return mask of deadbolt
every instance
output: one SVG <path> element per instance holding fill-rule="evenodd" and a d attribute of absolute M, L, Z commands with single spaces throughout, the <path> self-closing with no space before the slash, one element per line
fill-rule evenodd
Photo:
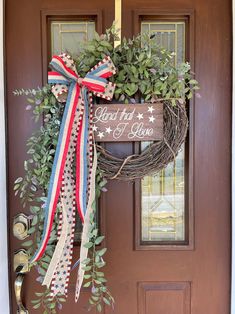
<path fill-rule="evenodd" d="M 20 240 L 24 240 L 25 238 L 29 236 L 28 233 L 28 231 L 30 227 L 31 220 L 29 217 L 22 213 L 21 213 L 16 216 L 15 217 L 13 223 L 13 232 L 14 236 Z"/>

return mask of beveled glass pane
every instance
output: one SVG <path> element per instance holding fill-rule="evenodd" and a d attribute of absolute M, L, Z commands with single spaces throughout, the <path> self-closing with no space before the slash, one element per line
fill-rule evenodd
<path fill-rule="evenodd" d="M 165 242 L 170 243 L 176 241 L 185 241 L 185 152 L 184 145 L 173 163 L 171 163 L 155 177 L 151 176 L 146 176 L 141 182 L 141 239 L 145 242 Z M 156 34 L 155 39 L 160 46 L 165 48 L 175 54 L 174 63 L 177 65 L 185 60 L 185 22 L 179 22 L 175 23 L 169 22 L 148 22 L 144 21 L 141 26 L 142 33 Z M 142 141 L 141 146 L 142 150 L 151 143 Z"/>
<path fill-rule="evenodd" d="M 181 151 L 175 161 L 172 163 L 158 175 L 154 177 L 152 176 L 146 176 L 142 181 L 142 210 L 141 214 L 142 226 L 142 241 L 181 241 L 185 239 L 184 206 L 184 156 L 183 151 Z"/>
<path fill-rule="evenodd" d="M 82 42 L 93 39 L 95 28 L 95 21 L 71 21 L 65 22 L 67 21 L 60 22 L 56 21 L 51 23 L 51 48 L 52 46 L 51 53 L 54 54 L 59 54 L 66 51 L 73 55 L 77 55 L 79 52 L 79 48 Z"/>

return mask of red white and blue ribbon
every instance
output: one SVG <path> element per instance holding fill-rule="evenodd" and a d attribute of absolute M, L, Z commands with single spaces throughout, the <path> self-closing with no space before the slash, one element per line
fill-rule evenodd
<path fill-rule="evenodd" d="M 52 91 L 58 100 L 62 102 L 66 101 L 58 139 L 49 185 L 47 200 L 45 206 L 45 218 L 42 238 L 38 249 L 31 260 L 32 263 L 38 261 L 43 255 L 49 240 L 52 229 L 55 213 L 59 207 L 61 211 L 60 216 L 59 236 L 57 244 L 43 283 L 49 287 L 51 285 L 53 295 L 60 294 L 67 294 L 67 289 L 70 270 L 73 246 L 75 219 L 75 213 L 77 209 L 83 224 L 83 230 L 80 257 L 81 261 L 87 257 L 87 251 L 83 246 L 88 239 L 88 234 L 89 216 L 92 209 L 92 204 L 95 200 L 95 175 L 97 162 L 92 123 L 93 115 L 92 101 L 93 95 L 106 99 L 111 100 L 116 86 L 112 83 L 107 81 L 108 78 L 115 74 L 115 68 L 110 57 L 106 57 L 100 62 L 82 79 L 78 74 L 74 62 L 66 53 L 58 56 L 54 56 L 50 64 L 53 70 L 48 75 L 48 83 L 53 84 Z M 84 274 L 80 266 L 76 294 L 76 301 L 78 298 Z M 76 161 L 76 171 L 72 170 Z"/>

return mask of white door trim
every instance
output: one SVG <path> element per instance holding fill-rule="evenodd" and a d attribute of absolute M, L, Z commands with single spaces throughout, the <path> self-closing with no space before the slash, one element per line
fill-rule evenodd
<path fill-rule="evenodd" d="M 6 184 L 6 155 L 5 126 L 5 113 L 4 90 L 4 0 L 0 0 L 0 179 L 0 232 L 0 297 L 1 313 L 8 314 L 10 313 L 9 308 L 9 294 L 8 271 L 8 248 L 7 243 L 8 239 L 7 234 L 7 221 Z"/>
<path fill-rule="evenodd" d="M 232 273 L 231 278 L 231 314 L 235 314 L 235 0 L 233 0 L 232 4 L 233 8 L 232 7 L 233 13 L 233 73 L 232 106 L 232 260 L 231 269 Z"/>

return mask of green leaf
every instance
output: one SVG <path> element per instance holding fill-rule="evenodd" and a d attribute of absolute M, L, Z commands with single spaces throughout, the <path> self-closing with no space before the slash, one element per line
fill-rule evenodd
<path fill-rule="evenodd" d="M 41 299 L 36 299 L 38 300 L 31 300 L 32 305 L 33 304 L 37 304 L 41 302 Z"/>
<path fill-rule="evenodd" d="M 23 178 L 22 177 L 18 177 L 15 181 L 14 183 L 16 184 L 22 182 L 23 180 Z"/>
<path fill-rule="evenodd" d="M 33 234 L 36 230 L 36 228 L 35 227 L 31 227 L 28 231 L 29 236 L 30 235 Z"/>
<path fill-rule="evenodd" d="M 90 287 L 90 286 L 92 282 L 90 281 L 88 282 L 87 282 L 82 286 L 85 288 Z"/>
<path fill-rule="evenodd" d="M 112 45 L 107 41 L 101 41 L 100 44 L 105 47 L 112 47 Z"/>
<path fill-rule="evenodd" d="M 38 309 L 41 305 L 41 303 L 39 303 L 33 306 L 34 309 Z"/>
<path fill-rule="evenodd" d="M 103 299 L 104 303 L 110 306 L 111 304 L 109 300 L 107 298 L 103 297 Z"/>
<path fill-rule="evenodd" d="M 20 186 L 20 184 L 15 184 L 14 186 L 14 190 L 18 190 Z"/>
<path fill-rule="evenodd" d="M 97 307 L 97 311 L 100 312 L 102 311 L 102 307 L 101 304 L 98 304 Z"/>
<path fill-rule="evenodd" d="M 102 277 L 101 277 L 97 278 L 98 281 L 104 283 L 108 281 L 104 278 Z"/>
<path fill-rule="evenodd" d="M 31 246 L 33 243 L 33 241 L 31 240 L 29 240 L 24 242 L 23 241 L 22 246 L 27 247 Z"/>
<path fill-rule="evenodd" d="M 32 104 L 34 104 L 35 100 L 34 102 L 34 99 L 30 98 L 27 98 L 27 101 Z"/>
<path fill-rule="evenodd" d="M 49 309 L 54 309 L 56 307 L 56 303 L 51 303 L 47 305 Z"/>
<path fill-rule="evenodd" d="M 90 266 L 86 266 L 82 268 L 82 269 L 86 271 L 89 271 L 93 268 Z"/>
<path fill-rule="evenodd" d="M 92 242 L 89 242 L 85 244 L 84 247 L 89 249 L 90 248 L 94 245 L 93 244 Z"/>
<path fill-rule="evenodd" d="M 98 268 L 102 268 L 107 264 L 104 262 L 99 262 L 101 263 L 96 263 L 96 267 Z"/>
<path fill-rule="evenodd" d="M 188 100 L 189 98 L 190 100 L 193 96 L 192 92 L 188 92 L 190 93 L 187 95 Z"/>
<path fill-rule="evenodd" d="M 189 83 L 194 85 L 195 83 L 195 85 L 199 83 L 194 79 L 191 79 L 189 82 Z"/>
<path fill-rule="evenodd" d="M 103 292 L 107 292 L 107 287 L 103 286 L 99 288 L 101 289 L 100 290 Z"/>
<path fill-rule="evenodd" d="M 106 253 L 107 249 L 108 248 L 104 248 L 102 249 L 98 251 L 97 250 L 97 255 L 102 256 Z"/>
<path fill-rule="evenodd" d="M 89 301 L 90 304 L 93 305 L 95 304 L 93 300 L 90 298 Z"/>
<path fill-rule="evenodd" d="M 32 221 L 31 225 L 34 226 L 38 223 L 38 217 L 39 216 L 35 215 L 32 220 Z"/>
<path fill-rule="evenodd" d="M 98 245 L 103 241 L 105 237 L 104 236 L 100 236 L 96 238 L 98 239 L 95 240 L 95 244 Z"/>
<path fill-rule="evenodd" d="M 87 258 L 83 260 L 82 263 L 82 264 L 86 265 L 90 263 L 91 259 L 89 258 Z"/>

